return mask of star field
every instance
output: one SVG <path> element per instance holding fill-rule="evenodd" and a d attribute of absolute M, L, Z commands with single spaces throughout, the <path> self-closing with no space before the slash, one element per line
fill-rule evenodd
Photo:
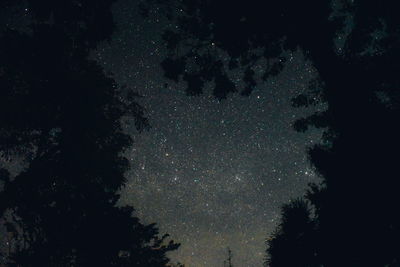
<path fill-rule="evenodd" d="M 107 70 L 112 72 L 118 83 L 126 85 L 144 97 L 137 101 L 145 107 L 152 129 L 139 134 L 129 122 L 126 127 L 135 140 L 132 150 L 127 153 L 133 168 L 128 174 L 128 184 L 122 191 L 121 203 L 134 205 L 139 217 L 146 223 L 157 222 L 161 233 L 169 233 L 174 240 L 182 244 L 179 250 L 170 255 L 173 260 L 182 262 L 189 266 L 222 266 L 227 256 L 227 246 L 232 249 L 234 266 L 261 266 L 265 255 L 265 240 L 274 228 L 279 218 L 280 206 L 291 199 L 303 195 L 307 183 L 320 181 L 307 160 L 306 148 L 321 139 L 321 132 L 315 129 L 300 134 L 293 130 L 292 122 L 316 110 L 291 107 L 290 99 L 306 89 L 308 81 L 316 76 L 311 66 L 298 53 L 291 55 L 286 68 L 279 76 L 259 84 L 250 96 L 230 95 L 227 100 L 219 102 L 208 92 L 196 97 L 185 95 L 184 84 L 177 84 L 165 79 L 159 65 L 165 54 L 165 49 L 160 39 L 160 34 L 166 24 L 155 9 L 149 18 L 145 19 L 136 14 L 134 2 L 118 1 L 114 8 L 117 29 L 111 42 L 103 44 L 93 55 Z"/>

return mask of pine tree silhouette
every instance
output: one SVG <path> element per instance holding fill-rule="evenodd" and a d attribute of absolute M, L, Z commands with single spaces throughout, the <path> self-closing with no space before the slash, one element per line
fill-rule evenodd
<path fill-rule="evenodd" d="M 7 251 L 3 252 L 8 266 L 166 266 L 169 262 L 165 252 L 177 249 L 180 245 L 168 240 L 168 234 L 160 237 L 155 224 L 143 225 L 133 214 L 133 208 L 128 206 L 122 207 L 117 206 L 119 189 L 124 186 L 126 179 L 124 175 L 129 168 L 128 161 L 122 154 L 133 141 L 122 129 L 121 118 L 125 116 L 133 117 L 139 130 L 146 128 L 148 124 L 142 109 L 134 100 L 134 94 L 125 95 L 112 78 L 106 76 L 102 68 L 94 61 L 89 59 L 89 52 L 101 41 L 110 37 L 113 27 L 110 8 L 113 1 L 106 0 L 94 1 L 27 1 L 32 17 L 31 34 L 5 28 L 0 37 L 0 122 L 0 150 L 3 157 L 23 156 L 29 165 L 14 178 L 5 170 L 0 171 L 0 177 L 3 187 L 0 193 L 0 213 L 8 232 Z"/>
<path fill-rule="evenodd" d="M 227 267 L 233 267 L 232 260 L 232 252 L 230 248 L 228 246 L 227 251 L 228 256 L 226 260 L 224 260 L 224 267 L 226 266 Z"/>
<path fill-rule="evenodd" d="M 315 221 L 312 219 L 309 204 L 300 198 L 282 207 L 282 218 L 279 226 L 267 242 L 269 246 L 267 250 L 269 257 L 266 262 L 266 266 L 319 266 L 319 265 L 315 258 L 317 249 L 315 237 Z"/>

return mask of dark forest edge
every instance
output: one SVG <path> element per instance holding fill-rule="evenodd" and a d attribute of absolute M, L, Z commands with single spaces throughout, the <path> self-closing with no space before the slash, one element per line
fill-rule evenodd
<path fill-rule="evenodd" d="M 178 248 L 179 244 L 169 241 L 168 235 L 160 236 L 155 224 L 144 225 L 133 214 L 133 208 L 129 206 L 116 206 L 119 196 L 118 191 L 126 182 L 125 173 L 129 168 L 129 162 L 121 155 L 132 143 L 131 137 L 122 130 L 121 119 L 126 116 L 134 118 L 137 129 L 142 130 L 149 126 L 142 107 L 136 103 L 134 94 L 125 94 L 112 78 L 105 75 L 101 66 L 89 58 L 89 52 L 100 42 L 110 38 L 114 28 L 111 7 L 113 0 L 92 1 L 2 1 L 1 8 L 9 8 L 15 5 L 28 11 L 31 17 L 26 31 L 18 31 L 2 24 L 0 40 L 0 61 L 1 113 L 0 144 L 1 155 L 4 159 L 23 158 L 29 166 L 14 177 L 5 169 L 0 171 L 2 186 L 0 197 L 0 212 L 3 224 L 2 240 L 7 240 L 6 247 L 2 249 L 2 265 L 14 266 L 169 266 L 170 261 L 166 253 Z"/>
<path fill-rule="evenodd" d="M 280 73 L 286 64 L 285 52 L 299 50 L 312 62 L 320 75 L 308 92 L 293 99 L 294 107 L 328 103 L 328 109 L 294 123 L 295 130 L 304 131 L 309 127 L 325 128 L 324 142 L 309 149 L 310 160 L 324 180 L 320 185 L 311 184 L 306 195 L 283 206 L 281 223 L 267 242 L 266 266 L 400 266 L 400 229 L 397 156 L 400 147 L 399 112 L 399 84 L 400 22 L 396 1 L 345 0 L 277 1 L 209 1 L 191 0 L 175 1 L 147 0 L 139 6 L 144 16 L 153 5 L 164 5 L 167 17 L 180 27 L 165 31 L 163 38 L 169 50 L 169 56 L 161 63 L 167 78 L 177 82 L 186 81 L 188 95 L 201 94 L 207 83 L 212 83 L 214 97 L 223 100 L 236 91 L 245 96 L 260 82 Z M 30 166 L 14 178 L 4 168 L 0 173 L 3 189 L 0 195 L 0 210 L 11 242 L 7 254 L 8 266 L 163 266 L 170 264 L 166 253 L 180 247 L 172 241 L 165 243 L 167 236 L 160 237 L 155 224 L 143 225 L 132 215 L 133 207 L 115 207 L 119 197 L 117 192 L 125 183 L 124 173 L 129 169 L 128 161 L 120 155 L 133 141 L 122 130 L 120 119 L 125 116 L 134 116 L 138 130 L 148 126 L 144 111 L 134 100 L 134 95 L 124 96 L 115 81 L 106 75 L 97 63 L 88 59 L 89 51 L 112 34 L 111 0 L 83 1 L 27 1 L 33 17 L 30 33 L 21 33 L 6 27 L 1 29 L 0 56 L 1 111 L 0 148 L 3 157 L 24 157 Z M 242 69 L 244 88 L 238 88 L 231 79 L 229 71 Z M 256 79 L 253 67 L 261 58 L 268 63 L 261 79 Z M 230 60 L 222 61 L 219 57 L 220 53 L 226 53 Z M 3 6 L 12 5 L 14 1 L 2 1 Z M 344 39 L 343 44 L 337 45 L 339 37 Z"/>

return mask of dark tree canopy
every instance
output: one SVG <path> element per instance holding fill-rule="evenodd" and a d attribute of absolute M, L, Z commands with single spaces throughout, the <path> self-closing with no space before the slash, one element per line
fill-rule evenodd
<path fill-rule="evenodd" d="M 319 77 L 311 84 L 309 92 L 293 99 L 293 106 L 315 105 L 322 102 L 328 104 L 328 109 L 298 121 L 294 124 L 295 130 L 304 131 L 311 126 L 325 129 L 324 143 L 309 149 L 310 160 L 324 179 L 322 185 L 312 185 L 305 199 L 315 212 L 311 216 L 300 201 L 284 207 L 282 224 L 269 242 L 269 265 L 275 266 L 398 266 L 400 262 L 400 228 L 397 155 L 400 147 L 398 122 L 400 118 L 399 102 L 400 70 L 400 18 L 397 11 L 398 2 L 393 0 L 375 1 L 370 0 L 302 1 L 275 0 L 265 1 L 206 1 L 198 0 L 168 1 L 149 0 L 141 7 L 145 10 L 155 3 L 165 4 L 166 14 L 177 26 L 166 31 L 163 36 L 170 53 L 161 66 L 165 69 L 165 76 L 173 80 L 187 82 L 187 93 L 200 94 L 208 82 L 214 83 L 214 95 L 220 99 L 226 98 L 229 93 L 240 90 L 243 95 L 248 95 L 257 83 L 253 66 L 262 60 L 266 61 L 264 79 L 280 73 L 284 66 L 287 52 L 300 50 L 315 67 Z M 245 88 L 237 88 L 229 72 L 240 68 Z M 303 258 L 298 265 L 281 262 L 280 254 L 290 258 L 299 256 L 300 250 Z M 308 245 L 299 250 L 302 241 Z"/>
<path fill-rule="evenodd" d="M 132 143 L 130 136 L 123 132 L 121 121 L 126 116 L 134 117 L 138 130 L 148 127 L 143 110 L 134 100 L 134 94 L 125 95 L 112 78 L 106 76 L 102 68 L 94 61 L 89 59 L 89 51 L 101 41 L 109 38 L 114 28 L 110 9 L 113 1 L 107 0 L 95 1 L 27 1 L 32 18 L 29 33 L 3 27 L 0 37 L 0 151 L 3 158 L 8 159 L 18 156 L 26 160 L 28 167 L 14 177 L 2 168 L 0 175 L 3 189 L 0 193 L 0 214 L 10 238 L 8 250 L 1 252 L 11 266 L 166 266 L 169 261 L 165 252 L 177 249 L 179 245 L 171 241 L 166 243 L 167 235 L 160 238 L 155 224 L 143 225 L 133 214 L 133 207 L 116 207 L 119 198 L 118 191 L 125 183 L 125 173 L 130 167 L 123 153 Z M 19 3 L 7 0 L 2 7 Z"/>
<path fill-rule="evenodd" d="M 319 57 L 307 51 L 311 51 L 320 54 L 329 49 L 333 46 L 333 39 L 337 30 L 337 26 L 343 23 L 340 19 L 329 20 L 328 17 L 332 10 L 329 1 L 309 1 L 305 2 L 281 1 L 206 1 L 198 0 L 176 1 L 168 1 L 148 0 L 144 6 L 150 8 L 153 3 L 165 4 L 167 16 L 174 21 L 176 26 L 165 31 L 163 37 L 170 51 L 169 57 L 162 63 L 167 77 L 177 81 L 181 78 L 188 83 L 188 94 L 194 94 L 201 93 L 205 82 L 215 82 L 214 95 L 218 98 L 224 98 L 230 93 L 240 89 L 242 94 L 248 95 L 255 85 L 253 65 L 261 59 L 266 59 L 266 64 L 262 79 L 279 74 L 285 63 L 284 51 L 293 51 L 299 48 L 304 49 L 308 57 Z M 246 84 L 245 88 L 236 88 L 228 72 L 238 68 L 242 69 L 243 80 Z M 315 36 L 321 37 L 316 40 Z"/>

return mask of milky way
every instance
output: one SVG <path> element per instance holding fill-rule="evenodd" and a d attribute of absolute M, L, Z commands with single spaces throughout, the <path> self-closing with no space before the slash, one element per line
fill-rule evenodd
<path fill-rule="evenodd" d="M 118 83 L 138 92 L 144 97 L 138 100 L 146 109 L 146 114 L 150 121 L 151 129 L 139 134 L 131 124 L 126 126 L 136 142 L 127 154 L 132 164 L 132 170 L 127 174 L 128 182 L 122 193 L 121 203 L 134 205 L 139 217 L 146 223 L 157 222 L 161 233 L 168 232 L 174 240 L 183 244 L 178 251 L 170 254 L 173 260 L 182 262 L 189 266 L 222 266 L 227 256 L 227 246 L 232 249 L 234 266 L 261 266 L 265 255 L 265 240 L 279 221 L 280 206 L 291 199 L 301 196 L 305 191 L 307 183 L 319 181 L 307 159 L 306 148 L 320 140 L 321 132 L 314 129 L 302 134 L 294 131 L 292 125 L 295 120 L 314 111 L 291 107 L 290 99 L 306 89 L 309 80 L 316 76 L 312 68 L 298 53 L 291 55 L 286 68 L 278 77 L 259 84 L 249 97 L 233 95 L 220 102 L 207 92 L 200 96 L 187 96 L 184 91 L 184 84 L 171 82 L 165 79 L 159 64 L 165 55 L 165 49 L 160 39 L 160 34 L 166 24 L 161 17 L 158 10 L 153 10 L 151 16 L 145 19 L 137 15 L 134 2 L 120 0 L 114 7 L 117 29 L 111 41 L 100 46 L 93 55 L 108 71 L 112 72 Z"/>

